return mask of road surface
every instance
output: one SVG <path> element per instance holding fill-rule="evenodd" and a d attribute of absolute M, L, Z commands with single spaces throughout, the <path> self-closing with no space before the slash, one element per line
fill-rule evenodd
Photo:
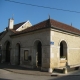
<path fill-rule="evenodd" d="M 11 72 L 1 69 L 0 70 L 0 80 L 80 80 L 80 76 L 79 75 L 75 75 L 73 76 L 74 75 L 66 76 L 40 76 L 30 75 L 20 74 Z"/>

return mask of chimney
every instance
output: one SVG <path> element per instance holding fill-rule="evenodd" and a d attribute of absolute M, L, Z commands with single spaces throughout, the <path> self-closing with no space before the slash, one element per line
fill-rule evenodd
<path fill-rule="evenodd" d="M 13 17 L 12 19 L 9 19 L 8 28 L 9 29 L 13 29 L 14 21 Z"/>

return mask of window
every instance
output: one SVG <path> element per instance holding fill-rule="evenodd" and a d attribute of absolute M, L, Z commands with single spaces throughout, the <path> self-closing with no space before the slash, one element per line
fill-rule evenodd
<path fill-rule="evenodd" d="M 24 50 L 24 60 L 26 60 L 27 62 L 29 54 L 29 50 Z"/>
<path fill-rule="evenodd" d="M 64 56 L 63 52 L 64 46 L 63 48 L 63 43 L 61 41 L 60 46 L 60 58 Z"/>
<path fill-rule="evenodd" d="M 64 58 L 64 56 L 67 60 L 67 43 L 65 41 L 61 41 L 60 44 L 60 58 Z"/>

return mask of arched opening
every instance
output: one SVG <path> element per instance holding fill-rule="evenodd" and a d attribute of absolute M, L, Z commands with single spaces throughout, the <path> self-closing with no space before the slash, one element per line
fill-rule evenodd
<path fill-rule="evenodd" d="M 6 44 L 6 62 L 10 62 L 10 43 L 9 40 Z"/>
<path fill-rule="evenodd" d="M 42 65 L 42 45 L 40 41 L 36 41 L 35 43 L 36 53 L 36 65 L 37 67 L 41 67 Z"/>
<path fill-rule="evenodd" d="M 19 65 L 20 63 L 20 44 L 18 42 L 16 45 L 16 55 L 15 53 L 16 60 L 16 64 Z"/>
<path fill-rule="evenodd" d="M 67 60 L 67 45 L 65 41 L 61 41 L 60 44 L 60 58 L 65 57 Z"/>
<path fill-rule="evenodd" d="M 37 47 L 37 62 L 38 60 L 37 64 L 40 68 L 42 64 L 42 47 L 41 42 L 38 42 Z"/>

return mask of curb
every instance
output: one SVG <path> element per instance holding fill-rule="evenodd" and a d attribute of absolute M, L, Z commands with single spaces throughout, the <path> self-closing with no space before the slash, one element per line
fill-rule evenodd
<path fill-rule="evenodd" d="M 30 72 L 29 74 L 26 69 L 26 71 L 27 73 L 23 72 L 19 72 L 14 70 L 5 69 L 4 67 L 3 71 L 4 70 L 15 73 L 20 74 L 30 75 L 39 76 L 51 76 L 55 77 L 62 76 L 80 76 L 80 74 L 73 74 L 73 72 L 66 74 L 54 73 L 50 73 L 46 74 L 43 72 L 44 73 L 40 73 L 36 72 L 38 73 L 32 72 L 33 73 Z M 77 72 L 76 70 L 75 72 Z"/>
<path fill-rule="evenodd" d="M 52 76 L 52 74 L 38 74 L 34 73 L 36 74 L 25 73 L 17 72 L 12 70 L 6 69 L 2 69 L 4 70 L 15 73 L 20 74 L 30 75 L 39 76 Z"/>

